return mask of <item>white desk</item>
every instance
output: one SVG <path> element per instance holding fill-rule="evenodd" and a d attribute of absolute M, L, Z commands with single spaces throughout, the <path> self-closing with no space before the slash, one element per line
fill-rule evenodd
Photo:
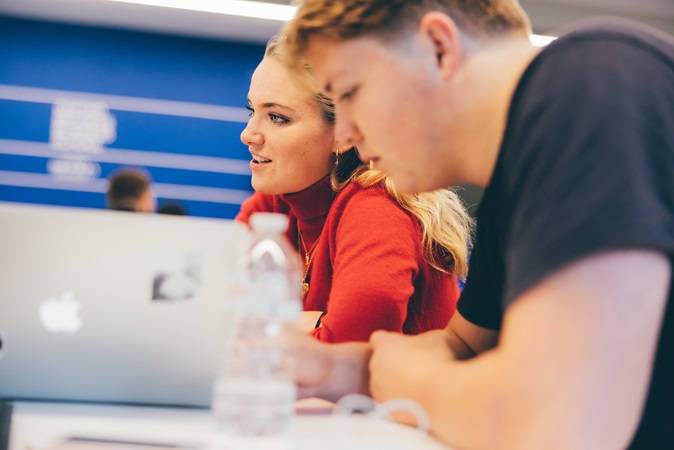
<path fill-rule="evenodd" d="M 294 417 L 288 434 L 284 439 L 270 440 L 256 440 L 254 444 L 228 441 L 218 436 L 208 411 L 200 410 L 98 405 L 34 403 L 20 402 L 14 404 L 10 431 L 9 450 L 46 450 L 58 448 L 60 442 L 72 437 L 164 444 L 156 450 L 161 450 L 167 446 L 214 450 L 273 450 L 362 450 L 448 450 L 433 438 L 419 433 L 414 429 L 387 421 L 370 419 L 362 415 L 339 418 L 326 413 L 299 414 Z M 117 446 L 119 450 L 131 446 Z"/>

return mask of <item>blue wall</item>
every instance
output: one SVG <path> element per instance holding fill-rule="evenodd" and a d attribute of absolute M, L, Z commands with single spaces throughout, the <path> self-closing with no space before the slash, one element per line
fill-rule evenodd
<path fill-rule="evenodd" d="M 263 54 L 263 46 L 24 20 L 0 16 L 0 201 L 10 201 L 99 208 L 105 208 L 106 177 L 117 168 L 124 166 L 142 166 L 151 174 L 159 204 L 175 199 L 186 207 L 190 215 L 231 218 L 236 214 L 243 199 L 250 195 L 249 153 L 238 137 L 247 120 L 246 97 L 250 76 Z"/>

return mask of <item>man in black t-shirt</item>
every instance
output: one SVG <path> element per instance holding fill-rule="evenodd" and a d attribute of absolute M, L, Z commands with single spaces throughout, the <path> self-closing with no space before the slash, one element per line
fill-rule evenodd
<path fill-rule="evenodd" d="M 416 400 L 430 415 L 432 433 L 456 448 L 571 449 L 674 448 L 674 290 L 671 283 L 674 254 L 674 44 L 670 38 L 625 22 L 607 22 L 575 28 L 541 51 L 528 42 L 528 22 L 515 0 L 305 0 L 285 29 L 290 59 L 307 58 L 324 93 L 336 101 L 336 136 L 342 143 L 357 146 L 362 157 L 389 174 L 400 190 L 418 193 L 464 182 L 485 186 L 467 283 L 448 329 L 411 338 L 378 331 L 367 345 L 350 344 L 329 347 L 303 340 L 298 379 L 303 394 L 335 399 L 349 392 L 369 392 L 378 402 L 402 396 Z"/>

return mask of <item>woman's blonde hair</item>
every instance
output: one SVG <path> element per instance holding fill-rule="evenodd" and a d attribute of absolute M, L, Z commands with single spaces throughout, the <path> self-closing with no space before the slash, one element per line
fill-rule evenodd
<path fill-rule="evenodd" d="M 339 155 L 339 164 L 334 167 L 331 173 L 331 184 L 336 193 L 340 191 L 348 184 L 354 182 L 366 187 L 382 184 L 389 194 L 398 202 L 401 207 L 414 215 L 419 222 L 422 232 L 423 255 L 432 267 L 444 272 L 449 272 L 450 265 L 459 278 L 465 279 L 468 269 L 468 250 L 472 240 L 473 220 L 466 210 L 459 196 L 451 189 L 447 188 L 425 193 L 405 194 L 398 191 L 389 177 L 382 172 L 371 168 L 359 159 L 357 149 L 355 147 Z M 320 106 L 326 123 L 332 125 L 335 121 L 334 102 L 314 89 L 310 79 L 310 66 L 305 62 L 300 62 L 300 70 L 293 71 L 300 77 L 305 78 L 298 81 L 314 92 L 314 98 Z M 265 52 L 265 57 L 285 58 L 283 38 L 273 37 L 268 43 Z"/>

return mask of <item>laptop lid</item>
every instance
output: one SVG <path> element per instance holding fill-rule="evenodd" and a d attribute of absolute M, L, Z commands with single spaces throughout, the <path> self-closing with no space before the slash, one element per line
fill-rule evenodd
<path fill-rule="evenodd" d="M 245 226 L 234 221 L 165 215 L 0 203 L 0 398 L 106 402 L 207 407 L 210 403 L 211 387 L 217 368 L 224 299 L 227 287 L 245 231 Z"/>

